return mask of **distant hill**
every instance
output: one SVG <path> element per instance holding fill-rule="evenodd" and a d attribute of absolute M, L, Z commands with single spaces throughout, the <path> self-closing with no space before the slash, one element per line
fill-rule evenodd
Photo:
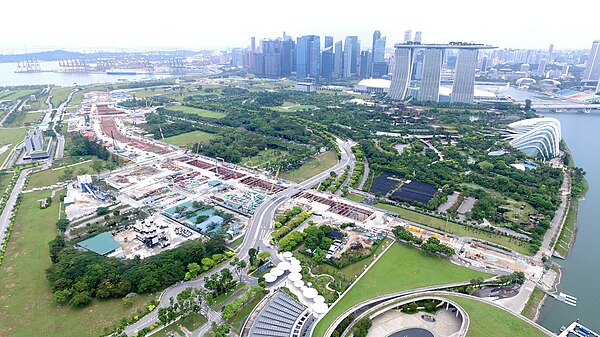
<path fill-rule="evenodd" d="M 99 58 L 126 56 L 144 56 L 150 61 L 176 57 L 188 57 L 206 52 L 198 52 L 186 50 L 170 51 L 133 52 L 104 52 L 84 53 L 61 50 L 56 50 L 54 51 L 48 51 L 23 54 L 0 54 L 0 63 L 14 62 L 23 61 L 29 59 L 35 59 L 39 61 L 55 61 L 63 59 L 82 59 L 91 60 Z"/>

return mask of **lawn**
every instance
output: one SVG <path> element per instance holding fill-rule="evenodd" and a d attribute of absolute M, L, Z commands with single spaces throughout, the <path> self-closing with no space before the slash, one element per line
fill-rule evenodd
<path fill-rule="evenodd" d="M 506 311 L 491 305 L 474 300 L 456 297 L 446 296 L 467 311 L 470 319 L 470 325 L 467 333 L 467 337 L 507 336 L 516 337 L 528 337 L 547 336 L 546 334 L 535 327 L 521 320 L 517 317 Z"/>
<path fill-rule="evenodd" d="M 228 246 L 231 250 L 235 250 L 236 249 L 243 243 L 244 237 L 245 236 L 240 236 L 231 242 Z"/>
<path fill-rule="evenodd" d="M 5 90 L 0 92 L 0 100 L 16 100 L 22 98 L 29 98 L 30 95 L 35 93 L 39 91 L 35 89 L 16 89 L 14 90 Z"/>
<path fill-rule="evenodd" d="M 15 120 L 10 126 L 23 126 L 37 124 L 39 123 L 42 117 L 42 113 L 38 112 L 13 112 L 13 114 L 18 114 L 18 115 Z"/>
<path fill-rule="evenodd" d="M 259 295 L 249 302 L 245 304 L 231 320 L 233 329 L 239 333 L 245 321 L 252 311 L 264 297 L 266 295 L 263 294 Z"/>
<path fill-rule="evenodd" d="M 54 109 L 58 108 L 61 104 L 67 100 L 69 94 L 73 89 L 73 87 L 54 87 L 50 93 L 52 97 L 50 101 Z"/>
<path fill-rule="evenodd" d="M 203 325 L 208 321 L 203 315 L 199 314 L 191 314 L 169 325 L 162 329 L 158 332 L 152 335 L 158 337 L 170 337 L 170 332 L 175 332 L 183 336 L 185 335 L 181 329 L 182 326 L 191 332 L 197 329 Z"/>
<path fill-rule="evenodd" d="M 4 129 L 0 129 L 0 148 L 8 144 L 12 144 L 8 150 L 4 152 L 0 153 L 0 165 L 1 165 L 14 147 L 16 145 L 23 141 L 26 134 L 26 129 L 22 128 L 6 129 L 2 128 Z"/>
<path fill-rule="evenodd" d="M 466 236 L 476 238 L 494 243 L 514 250 L 522 254 L 531 255 L 528 243 L 515 239 L 481 230 L 477 230 L 454 222 L 447 222 L 443 219 L 438 218 L 422 214 L 393 205 L 381 203 L 376 203 L 372 206 L 396 213 L 403 219 L 451 233 L 460 236 Z"/>
<path fill-rule="evenodd" d="M 55 169 L 49 169 L 38 172 L 31 174 L 30 178 L 27 185 L 27 189 L 29 189 L 53 185 L 61 181 L 61 177 L 64 173 L 65 166 Z M 85 161 L 78 164 L 73 164 L 73 166 L 68 166 L 73 169 L 75 175 L 88 174 L 93 174 L 92 165 L 93 161 Z"/>
<path fill-rule="evenodd" d="M 11 171 L 0 171 L 0 193 L 4 193 L 9 183 L 12 178 L 14 173 Z"/>
<path fill-rule="evenodd" d="M 268 149 L 266 150 L 261 150 L 256 156 L 243 158 L 242 161 L 243 165 L 249 168 L 254 169 L 268 169 L 270 168 L 268 164 L 274 165 L 287 156 L 290 152 L 283 150 Z"/>
<path fill-rule="evenodd" d="M 48 252 L 48 243 L 56 234 L 56 224 L 60 204 L 56 198 L 49 208 L 43 210 L 39 208 L 39 200 L 51 195 L 51 190 L 24 194 L 16 220 L 14 229 L 7 250 L 6 257 L 0 269 L 0 320 L 0 335 L 15 337 L 43 336 L 48 337 L 67 337 L 98 336 L 104 333 L 104 327 L 112 327 L 122 316 L 130 316 L 149 302 L 151 295 L 138 296 L 131 307 L 125 307 L 119 299 L 100 301 L 94 301 L 83 309 L 75 309 L 68 307 L 59 307 L 53 304 L 50 284 L 46 279 L 45 271 L 51 264 Z"/>
<path fill-rule="evenodd" d="M 166 108 L 169 110 L 178 111 L 186 113 L 190 113 L 202 116 L 202 117 L 219 119 L 225 117 L 226 113 L 211 111 L 192 107 L 175 105 L 174 106 L 170 106 Z"/>
<path fill-rule="evenodd" d="M 321 337 L 336 318 L 349 308 L 356 304 L 377 296 L 439 284 L 454 283 L 480 277 L 488 277 L 489 275 L 484 273 L 457 266 L 442 258 L 427 255 L 418 249 L 395 243 L 350 290 L 316 325 L 313 336 Z"/>
<path fill-rule="evenodd" d="M 545 297 L 545 293 L 541 290 L 537 288 L 535 288 L 532 293 L 521 314 L 526 317 L 533 320 L 536 315 L 541 302 L 542 302 Z"/>
<path fill-rule="evenodd" d="M 194 143 L 208 141 L 216 136 L 213 134 L 198 130 L 190 132 L 186 133 L 175 136 L 165 138 L 163 141 L 170 144 L 181 147 L 185 148 L 189 145 Z"/>
<path fill-rule="evenodd" d="M 312 110 L 317 109 L 317 107 L 313 105 L 291 105 L 293 106 L 283 104 L 285 105 L 278 107 L 273 108 L 274 110 L 279 111 L 285 112 L 287 111 L 292 112 L 296 112 L 306 110 Z"/>
<path fill-rule="evenodd" d="M 284 179 L 296 182 L 301 182 L 306 180 L 332 167 L 337 164 L 338 160 L 336 152 L 332 150 L 330 150 L 310 159 L 299 168 L 288 172 L 283 173 L 280 177 Z"/>
<path fill-rule="evenodd" d="M 349 194 L 344 197 L 350 200 L 355 202 L 359 202 L 359 203 L 365 200 L 365 197 L 361 195 L 357 194 Z"/>

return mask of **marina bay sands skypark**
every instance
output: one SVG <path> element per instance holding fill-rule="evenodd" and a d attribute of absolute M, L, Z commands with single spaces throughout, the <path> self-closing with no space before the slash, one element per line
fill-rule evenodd
<path fill-rule="evenodd" d="M 427 101 L 438 102 L 443 60 L 443 53 L 445 49 L 459 49 L 451 97 L 451 102 L 472 103 L 474 98 L 475 70 L 477 66 L 477 57 L 479 49 L 493 49 L 498 48 L 490 45 L 458 42 L 451 42 L 447 44 L 423 44 L 412 42 L 407 42 L 400 44 L 395 44 L 395 65 L 391 84 L 388 96 L 393 99 L 402 100 L 406 99 L 412 76 L 415 55 L 418 51 L 422 51 L 423 60 L 419 94 L 415 98 L 420 101 Z"/>

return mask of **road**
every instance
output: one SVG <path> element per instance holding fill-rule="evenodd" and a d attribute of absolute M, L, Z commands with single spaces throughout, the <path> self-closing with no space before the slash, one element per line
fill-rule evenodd
<path fill-rule="evenodd" d="M 544 236 L 541 247 L 535 256 L 539 261 L 544 255 L 550 257 L 554 250 L 552 245 L 553 237 L 557 240 L 566 218 L 570 202 L 569 202 L 571 191 L 571 179 L 569 174 L 565 173 L 565 177 L 563 180 L 560 190 L 561 203 L 555 213 L 555 215 L 551 222 L 551 226 L 547 231 Z"/>
<path fill-rule="evenodd" d="M 27 169 L 22 171 L 8 199 L 4 209 L 0 217 L 0 242 L 3 242 L 7 230 L 9 225 L 13 207 L 15 206 L 18 197 L 24 187 L 25 181 L 28 174 L 32 169 Z"/>
<path fill-rule="evenodd" d="M 0 122 L 0 127 L 3 127 L 3 125 L 8 116 L 14 112 L 21 104 L 24 101 L 20 100 L 17 100 L 17 101 L 13 107 L 12 107 L 8 113 L 6 113 Z"/>
<path fill-rule="evenodd" d="M 79 91 L 79 89 L 75 89 L 70 92 L 67 98 L 57 109 L 57 111 L 52 120 L 54 123 L 53 129 L 56 134 L 57 143 L 55 152 L 54 157 L 55 160 L 59 160 L 63 158 L 64 154 L 64 150 L 65 140 L 63 135 L 59 134 L 56 128 L 61 119 L 66 107 L 70 102 L 74 94 Z M 49 108 L 48 112 L 44 118 L 45 121 L 47 116 L 48 120 L 52 114 L 52 110 L 53 108 L 50 100 L 50 96 L 46 103 L 48 104 Z"/>
<path fill-rule="evenodd" d="M 256 209 L 245 234 L 243 243 L 236 251 L 240 259 L 247 259 L 249 248 L 259 247 L 261 251 L 266 251 L 271 252 L 273 262 L 277 263 L 276 249 L 268 244 L 269 239 L 268 235 L 272 229 L 273 220 L 276 210 L 284 203 L 299 193 L 312 187 L 329 177 L 331 172 L 341 173 L 347 165 L 353 165 L 355 160 L 351 150 L 352 143 L 347 142 L 337 139 L 336 141 L 341 151 L 341 157 L 339 163 L 335 166 L 316 175 L 301 183 L 292 186 L 268 198 Z M 157 315 L 159 307 L 163 307 L 169 306 L 169 298 L 174 297 L 180 292 L 189 287 L 198 288 L 203 288 L 204 282 L 204 278 L 225 268 L 230 266 L 226 263 L 201 276 L 200 278 L 193 280 L 176 284 L 164 290 L 159 299 L 160 303 L 156 309 L 135 323 L 127 327 L 124 332 L 129 336 L 134 334 L 141 329 L 152 325 L 158 321 Z M 210 321 L 202 328 L 193 332 L 193 336 L 201 336 L 198 332 L 203 329 L 208 329 L 212 321 L 220 322 L 220 314 L 216 314 L 216 321 L 209 311 Z"/>

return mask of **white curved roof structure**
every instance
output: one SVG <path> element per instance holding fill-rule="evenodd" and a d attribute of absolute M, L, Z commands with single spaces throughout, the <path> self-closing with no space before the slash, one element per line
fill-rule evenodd
<path fill-rule="evenodd" d="M 364 79 L 359 81 L 357 85 L 366 87 L 375 88 L 386 89 L 386 90 L 390 88 L 391 82 L 390 80 L 374 78 L 370 78 L 368 79 Z"/>
<path fill-rule="evenodd" d="M 557 157 L 560 153 L 559 146 L 561 138 L 561 126 L 560 121 L 555 118 L 546 117 L 544 118 L 537 118 L 527 119 L 512 123 L 508 125 L 509 134 L 507 138 L 512 146 L 529 155 L 542 158 L 546 160 Z"/>

